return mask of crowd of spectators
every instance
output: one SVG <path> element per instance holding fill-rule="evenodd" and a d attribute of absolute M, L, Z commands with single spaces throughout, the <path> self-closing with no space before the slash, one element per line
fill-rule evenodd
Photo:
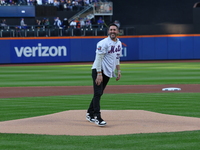
<path fill-rule="evenodd" d="M 20 18 L 19 23 L 19 25 L 11 26 L 6 24 L 6 19 L 2 19 L 0 23 L 0 28 L 3 29 L 7 29 L 11 27 L 13 28 L 13 27 L 17 29 L 22 29 L 35 28 L 39 29 L 41 28 L 45 29 L 49 28 L 66 29 L 71 29 L 88 28 L 92 28 L 92 23 L 91 19 L 87 18 L 77 18 L 70 21 L 66 18 L 65 17 L 62 21 L 59 17 L 55 17 L 53 21 L 54 22 L 50 22 L 48 18 L 38 19 L 35 20 L 35 24 L 33 25 L 27 25 L 24 18 Z"/>
<path fill-rule="evenodd" d="M 15 29 L 27 29 L 31 27 L 38 28 L 42 28 L 44 29 L 49 28 L 68 29 L 93 28 L 93 27 L 98 28 L 104 28 L 106 25 L 105 21 L 104 23 L 104 18 L 100 17 L 99 18 L 95 20 L 94 16 L 92 17 L 88 15 L 84 18 L 76 18 L 72 20 L 69 20 L 65 17 L 62 21 L 59 17 L 55 17 L 53 21 L 51 17 L 51 21 L 47 18 L 40 19 L 36 18 L 35 23 L 34 25 L 27 25 L 25 22 L 24 18 L 20 18 L 19 23 L 19 25 L 15 26 Z M 80 10 L 85 6 L 92 4 L 97 7 L 98 7 L 98 5 L 96 5 L 95 4 L 99 3 L 97 4 L 102 4 L 101 2 L 108 2 L 108 0 L 0 0 L 0 4 L 3 5 L 3 4 L 16 5 L 20 4 L 21 5 L 50 5 L 55 6 L 59 9 L 62 10 L 66 9 L 69 10 L 73 10 L 75 9 Z M 6 24 L 6 19 L 2 19 L 0 23 L 0 28 L 2 29 L 6 29 L 12 26 L 10 26 Z M 119 22 L 118 21 L 114 22 L 120 26 Z M 102 7 L 100 7 L 102 5 L 99 5 L 100 9 Z M 107 4 L 108 3 L 103 3 L 103 4 Z M 102 11 L 98 12 L 101 13 Z"/>
<path fill-rule="evenodd" d="M 19 22 L 19 25 L 16 26 L 16 28 L 23 29 L 31 28 L 29 27 L 31 26 L 35 28 L 52 28 L 67 29 L 72 28 L 70 29 L 88 28 L 104 28 L 106 27 L 106 23 L 104 21 L 102 17 L 99 17 L 99 19 L 95 21 L 94 19 L 86 18 L 88 17 L 82 18 L 77 18 L 70 21 L 66 18 L 65 17 L 62 21 L 59 17 L 55 17 L 53 22 L 50 22 L 48 18 L 38 19 L 35 20 L 35 24 L 34 25 L 30 25 L 28 26 L 25 22 L 24 18 L 21 18 Z M 6 24 L 6 19 L 2 19 L 0 23 L 0 28 L 4 29 L 8 29 L 6 28 L 10 26 Z M 112 23 L 115 23 L 120 29 L 120 22 L 117 20 L 116 20 Z"/>
<path fill-rule="evenodd" d="M 77 9 L 75 10 L 80 10 L 85 6 L 89 6 L 87 5 L 94 4 L 100 2 L 105 2 L 108 0 L 0 0 L 0 5 L 6 5 L 10 6 L 11 5 L 48 5 L 55 6 L 60 10 L 72 10 Z"/>
<path fill-rule="evenodd" d="M 92 21 L 89 19 L 84 20 L 83 18 L 78 18 L 73 20 L 69 23 L 69 27 L 68 28 L 76 29 L 85 28 L 92 28 Z"/>
<path fill-rule="evenodd" d="M 71 10 L 71 11 L 75 10 L 79 11 L 85 7 L 91 4 L 93 5 L 95 9 L 94 14 L 90 14 L 83 18 L 77 16 L 77 18 L 73 19 L 72 18 L 68 19 L 66 18 L 60 19 L 60 17 L 50 18 L 35 18 L 35 23 L 33 24 L 25 24 L 26 20 L 24 18 L 20 18 L 19 22 L 17 24 L 19 25 L 7 25 L 6 20 L 7 19 L 2 19 L 0 23 L 0 29 L 10 29 L 12 30 L 7 30 L 13 32 L 18 36 L 22 37 L 22 32 L 29 32 L 33 31 L 39 33 L 40 31 L 49 32 L 53 31 L 55 29 L 59 29 L 61 30 L 56 30 L 54 31 L 65 32 L 71 32 L 76 31 L 73 33 L 77 32 L 88 31 L 94 31 L 94 30 L 92 29 L 97 28 L 101 30 L 96 30 L 95 29 L 95 34 L 99 31 L 106 31 L 106 27 L 107 27 L 106 23 L 104 20 L 104 14 L 101 13 L 110 13 L 112 10 L 109 0 L 0 0 L 0 6 L 13 5 L 19 5 L 17 6 L 26 5 L 39 5 L 56 6 L 58 10 Z M 121 23 L 117 20 L 116 20 L 112 23 L 115 23 L 119 28 Z M 34 29 L 32 30 L 20 30 L 22 29 Z M 98 14 L 96 18 L 95 17 L 95 13 L 97 13 Z M 69 29 L 76 29 L 74 30 L 67 30 Z M 6 30 L 0 30 L 2 31 L 0 32 L 4 31 Z M 58 35 L 61 36 L 63 35 Z"/>
<path fill-rule="evenodd" d="M 69 36 L 76 36 L 81 34 L 79 33 L 80 31 L 82 36 L 82 32 L 89 31 L 95 31 L 95 35 L 96 35 L 98 31 L 103 31 L 106 36 L 106 28 L 107 26 L 102 17 L 98 17 L 100 18 L 95 20 L 94 19 L 84 18 L 77 18 L 70 21 L 67 18 L 61 19 L 59 17 L 55 17 L 53 21 L 50 22 L 48 18 L 38 19 L 35 20 L 35 24 L 33 25 L 27 25 L 25 22 L 27 21 L 23 18 L 22 17 L 19 21 L 19 25 L 13 26 L 6 24 L 6 19 L 2 19 L 0 25 L 1 32 L 4 31 L 11 32 L 13 33 L 15 37 L 25 37 L 24 33 L 32 32 L 32 30 L 35 34 L 34 36 L 38 36 L 40 35 L 35 35 L 38 34 L 41 30 L 41 32 L 45 32 L 45 36 L 52 36 L 49 32 L 56 31 L 57 36 L 62 36 L 65 34 L 63 33 L 69 32 L 67 33 L 73 32 L 73 34 Z M 119 28 L 120 26 L 120 22 L 117 20 L 116 20 L 112 23 L 115 23 Z M 1 34 L 0 33 L 1 37 L 3 37 L 3 34 Z M 123 33 L 120 32 L 121 36 Z"/>

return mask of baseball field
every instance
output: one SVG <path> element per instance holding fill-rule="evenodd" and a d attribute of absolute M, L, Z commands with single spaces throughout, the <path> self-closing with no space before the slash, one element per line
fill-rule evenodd
<path fill-rule="evenodd" d="M 159 61 L 155 62 L 151 61 L 137 62 L 121 62 L 122 77 L 120 81 L 116 81 L 112 78 L 107 87 L 101 101 L 102 117 L 107 121 L 108 125 L 104 127 L 99 127 L 85 120 L 85 113 L 92 97 L 91 63 L 76 63 L 36 64 L 8 65 L 0 65 L 0 149 L 5 150 L 76 150 L 94 149 L 103 150 L 122 150 L 126 149 L 143 150 L 199 150 L 200 132 L 200 60 L 190 60 L 186 61 Z M 178 91 L 164 91 L 161 89 L 173 87 L 182 89 Z"/>

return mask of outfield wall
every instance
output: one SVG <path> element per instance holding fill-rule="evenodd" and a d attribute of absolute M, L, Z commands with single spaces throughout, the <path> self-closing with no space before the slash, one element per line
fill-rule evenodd
<path fill-rule="evenodd" d="M 95 56 L 96 43 L 104 37 L 97 36 L 99 37 L 59 37 L 37 38 L 0 38 L 0 64 L 25 63 L 35 63 L 58 62 L 80 62 L 93 61 Z M 121 60 L 124 61 L 147 60 L 165 60 L 196 59 L 200 59 L 200 35 L 161 35 L 157 36 L 121 36 L 120 38 L 123 44 L 123 50 Z"/>

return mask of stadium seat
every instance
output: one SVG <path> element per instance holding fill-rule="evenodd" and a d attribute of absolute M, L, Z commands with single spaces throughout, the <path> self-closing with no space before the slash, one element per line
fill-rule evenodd
<path fill-rule="evenodd" d="M 29 37 L 35 37 L 36 35 L 36 33 L 35 29 L 27 29 L 26 32 L 26 36 Z"/>
<path fill-rule="evenodd" d="M 95 35 L 98 36 L 105 36 L 106 34 L 106 29 L 104 28 L 98 28 L 97 30 L 96 28 L 96 32 Z"/>
<path fill-rule="evenodd" d="M 36 29 L 36 31 L 37 35 L 36 33 L 37 37 L 45 37 L 49 36 L 48 30 L 44 29 Z"/>
<path fill-rule="evenodd" d="M 63 32 L 63 36 L 72 36 L 72 29 L 64 29 Z"/>
<path fill-rule="evenodd" d="M 26 29 L 17 29 L 13 30 L 15 31 L 15 37 L 25 37 L 26 33 Z"/>
<path fill-rule="evenodd" d="M 0 33 L 1 37 L 14 37 L 14 33 L 13 30 L 5 29 L 1 29 L 1 35 Z"/>
<path fill-rule="evenodd" d="M 81 36 L 81 29 L 73 29 L 73 35 L 76 36 Z"/>
<path fill-rule="evenodd" d="M 55 28 L 57 29 L 53 28 L 51 29 L 49 29 L 49 36 L 59 36 L 60 34 L 60 29 Z"/>
<path fill-rule="evenodd" d="M 85 28 L 84 32 L 85 30 L 85 36 L 94 36 L 95 34 L 95 32 L 93 28 Z"/>

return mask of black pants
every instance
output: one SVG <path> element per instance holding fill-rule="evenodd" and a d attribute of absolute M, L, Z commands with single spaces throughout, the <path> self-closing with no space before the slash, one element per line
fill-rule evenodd
<path fill-rule="evenodd" d="M 92 70 L 93 86 L 94 94 L 88 110 L 87 112 L 90 113 L 96 114 L 100 114 L 100 101 L 101 97 L 103 94 L 105 88 L 110 78 L 106 76 L 103 72 L 102 70 L 103 82 L 99 85 L 98 86 L 95 82 L 97 75 L 96 69 L 94 69 Z"/>

